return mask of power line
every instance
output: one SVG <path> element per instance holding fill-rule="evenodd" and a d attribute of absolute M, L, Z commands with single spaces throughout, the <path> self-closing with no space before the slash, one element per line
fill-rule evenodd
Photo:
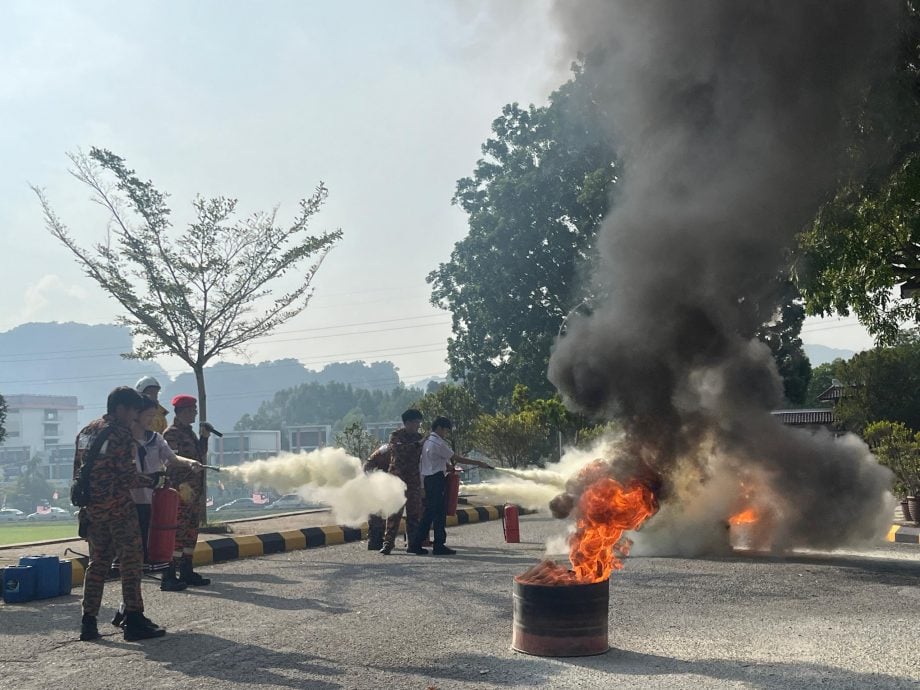
<path fill-rule="evenodd" d="M 270 340 L 276 336 L 298 333 L 324 331 L 342 328 L 347 328 L 423 319 L 443 318 L 443 314 L 428 314 L 415 316 L 341 324 L 305 329 L 300 329 L 285 331 L 278 331 L 270 335 L 255 338 L 251 342 Z M 125 349 L 121 347 L 112 347 L 108 348 L 80 348 L 68 350 L 44 351 L 36 354 L 47 355 L 57 355 L 78 352 L 97 352 L 120 353 Z M 31 357 L 37 353 L 33 352 L 7 353 L 0 355 L 0 363 L 10 358 L 17 357 Z M 33 358 L 22 360 L 10 360 L 9 363 L 37 361 L 44 361 L 52 359 L 71 359 L 71 357 L 53 357 L 49 358 Z M 325 337 L 331 337 L 351 335 L 347 334 L 335 334 Z M 277 342 L 290 342 L 290 340 L 283 340 Z M 448 321 L 438 323 L 450 323 Z"/>

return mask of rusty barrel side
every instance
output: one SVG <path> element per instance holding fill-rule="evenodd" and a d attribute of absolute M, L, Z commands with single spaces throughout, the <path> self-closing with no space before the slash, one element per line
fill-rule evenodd
<path fill-rule="evenodd" d="M 608 635 L 609 581 L 587 584 L 565 585 L 533 585 L 520 583 L 515 578 L 513 594 L 513 626 L 512 649 L 529 654 L 541 656 L 583 656 L 601 654 L 609 650 Z"/>

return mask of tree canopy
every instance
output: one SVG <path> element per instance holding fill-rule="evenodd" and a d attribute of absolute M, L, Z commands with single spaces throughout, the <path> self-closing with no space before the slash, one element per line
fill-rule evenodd
<path fill-rule="evenodd" d="M 208 199 L 196 197 L 192 204 L 195 218 L 183 232 L 173 231 L 166 194 L 128 168 L 123 159 L 108 150 L 92 148 L 89 154 L 70 154 L 73 176 L 93 191 L 93 199 L 111 216 L 106 240 L 87 248 L 81 247 L 55 212 L 41 188 L 33 187 L 42 205 L 48 230 L 69 249 L 82 268 L 126 311 L 120 322 L 129 326 L 139 342 L 129 356 L 146 360 L 164 354 L 177 356 L 191 367 L 197 377 L 199 415 L 205 420 L 207 407 L 203 367 L 225 351 L 241 351 L 250 340 L 267 334 L 306 308 L 312 280 L 327 252 L 342 235 L 338 230 L 311 236 L 307 227 L 328 196 L 321 182 L 310 196 L 301 200 L 296 218 L 288 227 L 277 224 L 276 210 L 236 219 L 237 199 L 220 196 Z M 298 277 L 279 292 L 282 278 L 294 272 Z"/>
<path fill-rule="evenodd" d="M 425 424 L 429 427 L 436 416 L 446 416 L 452 421 L 452 429 L 449 439 L 455 453 L 463 455 L 473 449 L 473 428 L 475 421 L 483 410 L 477 401 L 465 387 L 452 383 L 446 383 L 438 386 L 420 398 L 413 406 L 421 411 L 425 419 Z"/>
<path fill-rule="evenodd" d="M 483 155 L 472 176 L 459 180 L 453 201 L 469 216 L 469 235 L 456 244 L 449 260 L 427 277 L 432 287 L 432 303 L 453 313 L 453 334 L 447 349 L 452 378 L 463 382 L 483 405 L 494 410 L 501 400 L 507 402 L 516 383 L 523 383 L 540 396 L 554 393 L 546 375 L 550 348 L 566 315 L 586 297 L 585 279 L 598 226 L 608 209 L 610 195 L 619 174 L 613 144 L 603 132 L 600 113 L 592 95 L 592 82 L 581 64 L 576 66 L 574 77 L 552 94 L 546 107 L 507 105 L 492 125 L 493 134 L 482 147 Z"/>
<path fill-rule="evenodd" d="M 6 437 L 6 430 L 5 425 L 8 407 L 4 397 L 0 394 L 0 444 L 4 441 Z"/>

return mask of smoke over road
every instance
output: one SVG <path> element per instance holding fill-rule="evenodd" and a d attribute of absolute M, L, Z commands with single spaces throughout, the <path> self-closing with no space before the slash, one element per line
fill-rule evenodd
<path fill-rule="evenodd" d="M 281 493 L 296 492 L 306 499 L 325 503 L 331 507 L 337 520 L 345 525 L 357 525 L 363 523 L 371 513 L 386 516 L 399 510 L 405 501 L 405 484 L 395 476 L 383 472 L 364 473 L 359 459 L 348 454 L 342 449 L 329 447 L 306 453 L 283 453 L 275 457 L 249 462 L 236 467 L 226 467 L 224 471 L 255 487 L 270 487 Z"/>
<path fill-rule="evenodd" d="M 597 297 L 591 314 L 572 318 L 551 357 L 549 377 L 573 406 L 592 415 L 625 419 L 627 435 L 612 461 L 646 462 L 664 477 L 664 510 L 648 527 L 672 520 L 690 532 L 696 524 L 716 524 L 738 502 L 759 501 L 773 506 L 773 545 L 830 548 L 877 537 L 890 517 L 890 475 L 857 439 L 808 434 L 780 425 L 768 412 L 782 402 L 782 385 L 768 349 L 753 338 L 757 328 L 776 314 L 784 270 L 796 236 L 853 163 L 846 153 L 855 128 L 847 117 L 869 84 L 893 72 L 901 3 L 894 0 L 815 0 L 740 2 L 733 0 L 616 2 L 590 0 L 556 4 L 574 53 L 584 52 L 613 136 L 619 142 L 627 168 L 614 205 L 599 234 L 600 262 L 593 278 Z"/>

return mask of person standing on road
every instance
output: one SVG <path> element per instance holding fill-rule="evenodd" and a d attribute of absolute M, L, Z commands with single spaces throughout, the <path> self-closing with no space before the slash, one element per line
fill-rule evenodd
<path fill-rule="evenodd" d="M 156 403 L 156 412 L 151 423 L 149 428 L 153 431 L 162 434 L 166 429 L 168 425 L 166 419 L 167 409 L 159 403 L 158 398 L 161 388 L 159 382 L 153 377 L 147 376 L 140 379 L 134 388 L 145 397 Z"/>
<path fill-rule="evenodd" d="M 200 510 L 200 498 L 205 491 L 204 472 L 193 470 L 186 466 L 168 467 L 167 473 L 170 481 L 179 491 L 180 499 L 174 559 L 161 582 L 161 591 L 177 591 L 184 588 L 176 584 L 183 583 L 188 586 L 208 586 L 211 580 L 201 576 L 193 570 L 193 556 L 197 542 L 199 525 L 202 517 Z M 197 401 L 193 396 L 177 395 L 171 401 L 174 411 L 173 424 L 162 434 L 168 445 L 177 455 L 197 461 L 202 465 L 206 463 L 210 430 L 204 424 L 200 430 L 201 437 L 197 436 L 191 426 L 197 416 Z"/>
<path fill-rule="evenodd" d="M 455 464 L 465 464 L 487 469 L 493 469 L 487 463 L 457 455 L 447 442 L 446 437 L 452 428 L 452 423 L 449 418 L 440 416 L 433 421 L 430 434 L 424 443 L 421 454 L 420 468 L 425 494 L 425 510 L 415 532 L 410 533 L 408 552 L 420 555 L 428 554 L 422 544 L 433 524 L 434 530 L 433 555 L 454 555 L 456 551 L 446 546 L 446 512 L 447 508 L 446 475 L 449 466 L 452 471 Z"/>
<path fill-rule="evenodd" d="M 391 461 L 390 444 L 383 444 L 371 454 L 363 466 L 363 472 L 368 473 L 379 471 L 388 472 Z M 376 514 L 370 514 L 368 518 L 368 550 L 380 550 L 383 546 L 383 540 L 385 529 L 385 519 Z"/>
<path fill-rule="evenodd" d="M 419 467 L 423 438 L 419 432 L 419 428 L 423 419 L 421 412 L 415 409 L 409 409 L 402 414 L 403 427 L 392 432 L 389 441 L 391 463 L 388 471 L 406 483 L 406 502 L 404 508 L 387 518 L 383 544 L 380 553 L 388 556 L 393 550 L 397 533 L 404 510 L 406 518 L 406 535 L 414 534 L 421 515 L 421 483 Z"/>
<path fill-rule="evenodd" d="M 114 558 L 118 556 L 123 599 L 125 606 L 124 639 L 130 641 L 159 637 L 167 632 L 143 615 L 144 607 L 141 592 L 143 550 L 137 512 L 130 491 L 136 487 L 153 485 L 153 480 L 138 473 L 136 465 L 137 446 L 132 436 L 131 426 L 137 419 L 143 398 L 135 389 L 119 386 L 108 395 L 106 415 L 83 428 L 77 436 L 74 463 L 74 479 L 81 475 L 81 468 L 88 476 L 88 503 L 78 511 L 82 534 L 89 543 L 89 560 L 84 583 L 80 640 L 88 641 L 100 638 L 97 622 L 105 581 Z"/>

